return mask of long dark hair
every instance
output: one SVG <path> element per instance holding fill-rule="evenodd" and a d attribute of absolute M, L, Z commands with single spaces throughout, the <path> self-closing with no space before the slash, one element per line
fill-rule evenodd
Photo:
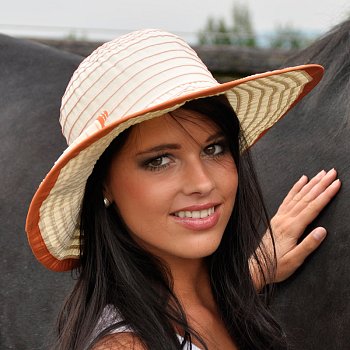
<path fill-rule="evenodd" d="M 171 273 L 165 264 L 140 247 L 131 237 L 113 207 L 105 208 L 103 201 L 103 186 L 111 159 L 121 148 L 127 139 L 130 129 L 115 139 L 97 162 L 86 186 L 81 213 L 81 262 L 78 280 L 60 315 L 58 327 L 58 349 L 86 349 L 112 330 L 124 325 L 130 327 L 134 335 L 138 337 L 149 350 L 174 350 L 183 348 L 177 336 L 179 332 L 184 335 L 184 341 L 190 341 L 191 337 L 196 337 L 206 350 L 205 342 L 188 326 L 185 313 L 173 290 L 173 283 Z M 206 115 L 220 128 L 229 142 L 231 154 L 234 159 L 238 170 L 239 182 L 235 206 L 221 242 L 216 252 L 206 259 L 213 293 L 221 317 L 229 333 L 240 349 L 286 349 L 285 338 L 281 329 L 267 310 L 265 298 L 257 293 L 252 280 L 249 267 L 249 259 L 253 258 L 261 268 L 261 274 L 268 266 L 273 270 L 274 264 L 262 250 L 256 253 L 260 243 L 262 234 L 269 225 L 268 218 L 248 150 L 242 151 L 245 147 L 244 139 L 237 117 L 224 96 L 196 100 L 186 103 L 182 108 L 196 111 Z M 96 328 L 99 320 L 106 307 L 113 309 L 120 319 L 115 319 L 96 335 Z"/>

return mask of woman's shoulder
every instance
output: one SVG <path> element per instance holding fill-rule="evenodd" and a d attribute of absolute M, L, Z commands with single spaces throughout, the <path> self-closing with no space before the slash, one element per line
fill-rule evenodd
<path fill-rule="evenodd" d="M 124 332 L 122 333 L 117 333 L 109 334 L 105 336 L 94 345 L 90 350 L 146 350 L 147 348 L 142 342 L 134 333 L 128 332 Z M 201 350 L 193 344 L 191 345 L 192 350 Z M 178 336 L 179 340 L 183 342 L 183 338 L 180 336 Z M 187 344 L 188 347 L 188 343 Z"/>
<path fill-rule="evenodd" d="M 109 334 L 105 336 L 95 344 L 92 348 L 92 350 L 146 350 L 146 348 L 138 337 L 134 334 L 130 332 L 124 332 L 118 333 Z"/>
<path fill-rule="evenodd" d="M 97 325 L 93 333 L 92 339 L 94 339 L 101 333 L 114 324 L 116 325 L 119 323 L 120 325 L 113 328 L 105 335 L 94 344 L 91 348 L 91 350 L 146 350 L 147 348 L 142 342 L 139 337 L 136 336 L 131 327 L 125 324 L 121 316 L 115 307 L 111 305 L 107 305 L 104 309 Z M 181 344 L 184 342 L 184 338 L 177 334 L 177 336 Z M 199 348 L 192 344 L 192 350 L 200 350 Z M 189 344 L 186 342 L 187 346 Z"/>

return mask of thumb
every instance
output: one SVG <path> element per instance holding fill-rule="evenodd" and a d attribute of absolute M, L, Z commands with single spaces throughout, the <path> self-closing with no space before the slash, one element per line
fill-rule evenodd
<path fill-rule="evenodd" d="M 310 233 L 293 249 L 289 252 L 283 256 L 283 263 L 278 264 L 277 273 L 276 277 L 275 282 L 279 282 L 285 280 L 290 276 L 303 264 L 305 260 L 310 254 L 316 250 L 325 238 L 327 234 L 326 228 L 321 227 L 317 227 Z"/>
<path fill-rule="evenodd" d="M 318 242 L 317 246 L 316 247 L 323 241 L 327 234 L 327 232 L 325 228 L 323 227 L 317 227 L 317 228 L 313 230 L 310 234 L 316 242 Z"/>
<path fill-rule="evenodd" d="M 317 227 L 306 236 L 292 251 L 287 254 L 286 258 L 293 264 L 295 268 L 299 267 L 309 255 L 317 249 L 325 238 L 327 234 L 326 228 L 322 227 Z"/>

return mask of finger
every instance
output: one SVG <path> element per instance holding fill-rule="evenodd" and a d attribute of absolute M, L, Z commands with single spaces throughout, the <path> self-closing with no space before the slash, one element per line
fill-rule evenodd
<path fill-rule="evenodd" d="M 295 183 L 287 195 L 284 199 L 281 206 L 284 205 L 288 205 L 288 204 L 295 196 L 305 185 L 308 181 L 308 179 L 306 175 L 302 175 L 300 179 Z"/>
<path fill-rule="evenodd" d="M 300 267 L 308 256 L 312 253 L 318 248 L 325 238 L 328 232 L 322 227 L 318 227 L 305 237 L 303 241 L 298 244 L 295 248 L 286 254 L 283 258 L 285 266 L 288 266 L 288 271 L 285 271 L 282 275 L 280 279 L 285 279 L 294 273 L 296 269 Z"/>
<path fill-rule="evenodd" d="M 298 199 L 303 197 L 304 196 L 316 185 L 327 175 L 327 172 L 324 170 L 322 170 L 309 181 L 296 195 L 293 199 L 294 200 L 298 200 Z"/>
<path fill-rule="evenodd" d="M 294 206 L 296 202 L 297 202 L 311 190 L 327 173 L 323 170 L 316 175 L 308 182 L 307 183 L 307 178 L 304 174 L 301 178 L 293 187 L 283 202 L 283 204 L 284 204 L 289 207 L 289 209 Z"/>
<path fill-rule="evenodd" d="M 309 204 L 299 215 L 299 220 L 307 225 L 316 218 L 323 209 L 329 203 L 339 190 L 341 186 L 341 182 L 338 178 L 337 180 L 333 181 L 331 185 L 326 188 L 320 195 L 311 202 Z"/>
<path fill-rule="evenodd" d="M 298 215 L 301 211 L 308 207 L 308 206 L 313 205 L 313 201 L 318 199 L 318 197 L 326 191 L 333 183 L 337 175 L 336 170 L 332 169 L 316 184 L 302 197 L 301 196 L 299 200 L 295 200 L 294 207 L 290 208 L 291 212 L 290 212 L 292 216 Z M 333 191 L 331 190 L 326 193 L 333 193 Z M 322 202 L 318 202 L 315 204 L 319 204 Z"/>
<path fill-rule="evenodd" d="M 327 187 L 331 185 L 336 178 L 337 174 L 336 170 L 335 169 L 331 169 L 318 183 L 314 185 L 304 197 L 306 202 L 307 201 L 311 201 L 324 191 Z"/>

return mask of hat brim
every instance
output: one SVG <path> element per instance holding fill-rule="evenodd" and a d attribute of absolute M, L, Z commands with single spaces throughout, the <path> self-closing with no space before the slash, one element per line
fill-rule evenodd
<path fill-rule="evenodd" d="M 260 123 L 255 134 L 248 134 L 248 146 L 252 145 L 261 137 L 299 101 L 318 84 L 323 74 L 323 67 L 314 64 L 287 68 L 255 75 L 218 85 L 212 88 L 196 91 L 126 116 L 107 125 L 81 140 L 68 147 L 52 168 L 40 185 L 31 202 L 27 217 L 26 227 L 29 243 L 37 259 L 46 267 L 55 271 L 65 271 L 73 269 L 79 265 L 79 210 L 87 179 L 91 173 L 95 163 L 114 138 L 127 128 L 140 122 L 160 116 L 179 107 L 190 100 L 218 95 L 226 94 L 230 102 L 234 106 L 230 98 L 235 88 L 243 90 L 253 82 L 260 83 L 264 82 L 264 78 L 275 78 L 288 74 L 301 73 L 308 77 L 300 86 L 290 88 L 295 90 L 288 98 L 287 104 L 272 106 L 274 118 L 268 118 L 269 122 Z M 251 97 L 249 104 L 261 104 L 264 97 L 259 95 Z M 242 117 L 235 109 L 238 118 L 242 124 Z"/>

